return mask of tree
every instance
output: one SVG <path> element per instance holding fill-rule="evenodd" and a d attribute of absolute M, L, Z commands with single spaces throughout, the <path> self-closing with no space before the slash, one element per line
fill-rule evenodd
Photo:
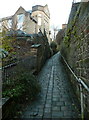
<path fill-rule="evenodd" d="M 54 55 L 57 51 L 57 45 L 53 40 L 50 45 L 50 46 L 52 50 Z"/>
<path fill-rule="evenodd" d="M 58 26 L 54 26 L 53 24 L 52 28 L 53 32 L 53 39 L 55 42 L 57 32 L 59 31 Z"/>

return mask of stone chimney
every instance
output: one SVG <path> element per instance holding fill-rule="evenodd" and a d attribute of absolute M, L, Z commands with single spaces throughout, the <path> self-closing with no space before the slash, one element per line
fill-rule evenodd
<path fill-rule="evenodd" d="M 62 24 L 62 29 L 63 29 L 67 28 L 67 24 Z"/>

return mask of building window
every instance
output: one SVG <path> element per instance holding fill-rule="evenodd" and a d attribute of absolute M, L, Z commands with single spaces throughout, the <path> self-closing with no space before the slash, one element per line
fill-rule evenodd
<path fill-rule="evenodd" d="M 18 29 L 22 30 L 23 28 L 24 16 L 24 14 L 21 14 L 17 15 L 17 29 Z"/>
<path fill-rule="evenodd" d="M 41 18 L 38 18 L 38 25 L 41 26 Z"/>
<path fill-rule="evenodd" d="M 38 14 L 38 17 L 41 17 L 41 14 Z"/>
<path fill-rule="evenodd" d="M 12 28 L 12 20 L 8 20 L 8 28 Z"/>

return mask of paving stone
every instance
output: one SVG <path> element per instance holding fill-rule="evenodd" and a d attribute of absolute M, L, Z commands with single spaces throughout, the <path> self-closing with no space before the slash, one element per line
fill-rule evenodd
<path fill-rule="evenodd" d="M 46 114 L 51 114 L 51 110 L 49 109 L 45 109 L 44 112 Z"/>
<path fill-rule="evenodd" d="M 52 107 L 52 112 L 54 112 L 59 111 L 57 112 L 61 111 L 61 108 L 59 107 Z"/>
<path fill-rule="evenodd" d="M 74 93 L 73 93 L 71 85 L 69 81 L 65 70 L 63 65 L 61 61 L 61 57 L 59 53 L 57 53 L 52 57 L 50 58 L 42 69 L 39 75 L 38 74 L 38 79 L 40 83 L 42 89 L 40 95 L 39 99 L 34 102 L 33 103 L 32 105 L 28 105 L 28 106 L 24 111 L 21 117 L 26 118 L 34 118 L 34 119 L 38 117 L 41 120 L 46 120 L 46 118 L 48 118 L 52 120 L 54 120 L 54 118 L 78 118 L 80 112 L 79 112 L 78 108 L 76 109 L 77 104 L 76 99 L 76 97 L 74 97 Z M 32 113 L 32 117 L 31 115 Z"/>
<path fill-rule="evenodd" d="M 60 101 L 62 102 L 57 102 L 56 105 L 59 106 L 64 106 L 64 104 L 65 106 L 64 101 Z"/>
<path fill-rule="evenodd" d="M 47 96 L 49 97 L 45 98 L 49 101 L 51 101 L 52 97 Z"/>
<path fill-rule="evenodd" d="M 59 101 L 57 97 L 54 98 L 54 96 L 52 100 L 55 101 Z"/>
<path fill-rule="evenodd" d="M 56 111 L 58 112 L 55 111 L 53 112 L 52 113 L 52 117 L 59 117 L 59 118 L 63 116 L 64 114 L 65 113 L 58 111 L 60 112 Z"/>
<path fill-rule="evenodd" d="M 45 108 L 47 107 L 48 109 L 48 107 L 51 108 L 51 104 L 47 104 L 46 103 Z"/>
<path fill-rule="evenodd" d="M 65 106 L 70 105 L 73 103 L 66 101 L 64 103 Z"/>
<path fill-rule="evenodd" d="M 43 119 L 44 118 L 51 118 L 51 113 L 44 113 Z"/>
<path fill-rule="evenodd" d="M 74 112 L 68 111 L 64 111 L 64 116 L 67 118 L 71 118 L 76 115 L 73 113 Z M 78 116 L 76 116 L 76 117 L 77 117 Z"/>
<path fill-rule="evenodd" d="M 46 104 L 51 105 L 52 101 L 52 99 L 46 99 Z"/>
<path fill-rule="evenodd" d="M 61 111 L 65 111 L 70 110 L 72 111 L 71 106 L 61 106 Z"/>

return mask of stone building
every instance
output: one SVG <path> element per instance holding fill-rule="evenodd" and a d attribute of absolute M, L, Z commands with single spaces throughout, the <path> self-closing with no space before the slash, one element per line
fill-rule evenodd
<path fill-rule="evenodd" d="M 29 34 L 34 34 L 39 32 L 39 30 L 43 31 L 41 32 L 44 33 L 44 29 L 45 29 L 48 39 L 49 37 L 49 31 L 50 21 L 49 23 L 50 19 L 50 15 L 48 7 L 48 5 L 43 6 L 39 5 L 36 5 L 32 7 L 32 10 L 27 11 L 22 7 L 19 8 L 15 13 L 15 14 L 9 17 L 2 18 L 0 21 L 0 23 L 2 27 L 0 30 L 11 30 L 9 29 L 17 30 L 19 29 Z"/>
<path fill-rule="evenodd" d="M 37 32 L 39 32 L 39 28 L 44 34 L 44 27 L 48 38 L 49 38 L 49 33 L 50 19 L 50 13 L 48 7 L 48 5 L 43 6 L 39 5 L 34 6 L 32 8 L 32 12 L 31 16 L 36 19 L 38 24 L 37 28 Z"/>
<path fill-rule="evenodd" d="M 30 12 L 25 10 L 24 8 L 20 7 L 15 13 L 14 15 L 9 17 L 3 18 L 1 19 L 2 29 L 3 31 L 3 29 L 6 30 L 11 30 L 9 29 L 18 30 L 19 29 L 29 34 L 32 34 L 37 33 L 37 21 L 33 18 L 31 17 L 31 13 Z"/>
<path fill-rule="evenodd" d="M 67 24 L 62 24 L 62 29 L 66 29 L 67 28 Z"/>

